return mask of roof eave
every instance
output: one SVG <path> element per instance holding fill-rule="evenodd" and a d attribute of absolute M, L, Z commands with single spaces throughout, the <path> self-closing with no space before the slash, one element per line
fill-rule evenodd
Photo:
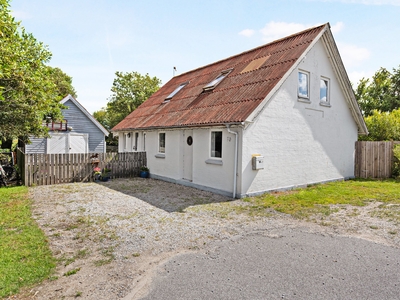
<path fill-rule="evenodd" d="M 358 135 L 368 135 L 368 130 L 362 114 L 361 110 L 355 97 L 353 89 L 345 68 L 336 44 L 332 34 L 330 30 L 327 30 L 322 37 L 322 40 L 329 55 L 328 56 L 332 64 L 334 70 L 337 76 L 339 82 L 345 95 L 345 97 L 358 128 Z"/>
<path fill-rule="evenodd" d="M 225 122 L 208 123 L 194 124 L 183 125 L 165 126 L 154 126 L 135 128 L 127 128 L 112 130 L 110 131 L 114 134 L 115 133 L 121 132 L 138 131 L 157 130 L 170 129 L 190 128 L 211 127 L 221 126 L 232 125 L 242 125 L 245 123 L 241 121 L 227 121 Z"/>

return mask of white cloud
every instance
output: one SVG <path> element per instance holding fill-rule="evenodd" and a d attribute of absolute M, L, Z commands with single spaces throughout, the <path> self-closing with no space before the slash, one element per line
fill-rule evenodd
<path fill-rule="evenodd" d="M 245 29 L 241 31 L 240 30 L 239 35 L 242 35 L 246 37 L 250 37 L 254 35 L 255 31 L 251 29 Z"/>
<path fill-rule="evenodd" d="M 370 57 L 370 52 L 368 49 L 348 44 L 338 42 L 337 45 L 343 61 L 346 67 L 359 65 L 362 62 L 366 60 Z"/>
<path fill-rule="evenodd" d="M 342 22 L 337 22 L 336 24 L 332 25 L 331 24 L 331 29 L 332 33 L 337 33 L 341 31 L 344 27 L 344 23 Z"/>
<path fill-rule="evenodd" d="M 353 72 L 348 73 L 348 78 L 349 76 L 350 81 L 353 85 L 354 87 L 358 85 L 359 81 L 363 78 L 372 78 L 372 76 L 376 73 L 371 71 L 367 72 L 362 71 L 364 72 L 353 71 Z"/>
<path fill-rule="evenodd" d="M 342 2 L 347 3 L 355 3 L 367 5 L 389 5 L 400 6 L 400 0 L 342 0 Z"/>
<path fill-rule="evenodd" d="M 328 2 L 338 2 L 355 4 L 372 5 L 387 5 L 400 6 L 400 0 L 313 0 L 311 1 Z"/>
<path fill-rule="evenodd" d="M 260 31 L 263 36 L 263 41 L 266 42 L 274 41 L 275 40 L 295 33 L 306 29 L 315 26 L 313 25 L 308 24 L 292 23 L 280 22 L 270 21 L 272 22 L 267 23 L 265 27 L 260 30 Z"/>

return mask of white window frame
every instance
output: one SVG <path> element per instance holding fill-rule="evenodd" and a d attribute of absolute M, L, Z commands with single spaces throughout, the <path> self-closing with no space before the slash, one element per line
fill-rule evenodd
<path fill-rule="evenodd" d="M 204 91 L 212 90 L 218 85 L 232 72 L 233 68 L 231 69 L 225 70 L 223 71 L 215 78 L 205 86 L 203 88 Z"/>
<path fill-rule="evenodd" d="M 301 102 L 302 101 L 310 102 L 310 73 L 306 71 L 302 70 L 298 70 L 297 77 L 297 92 L 298 98 Z M 307 81 L 306 86 L 307 84 L 307 95 L 301 94 L 300 91 L 300 74 L 304 74 L 306 77 Z"/>
<path fill-rule="evenodd" d="M 211 159 L 213 159 L 222 160 L 223 142 L 223 130 L 211 130 L 210 133 L 210 140 L 209 138 L 210 144 L 210 148 L 209 146 L 210 151 L 209 154 Z M 214 149 L 214 154 L 213 151 L 213 133 L 217 133 L 215 132 L 220 132 L 221 134 L 221 143 L 220 156 L 215 156 L 215 146 Z"/>
<path fill-rule="evenodd" d="M 139 132 L 135 132 L 133 135 L 134 143 L 132 147 L 134 151 L 138 151 L 139 145 Z"/>
<path fill-rule="evenodd" d="M 129 132 L 125 132 L 124 135 L 124 143 L 123 152 L 128 152 L 128 148 L 129 142 L 131 135 L 131 133 Z"/>
<path fill-rule="evenodd" d="M 166 147 L 166 132 L 164 131 L 160 132 L 158 132 L 158 153 L 163 154 L 165 155 Z M 161 147 L 161 137 L 162 133 L 164 136 L 164 147 Z"/>
<path fill-rule="evenodd" d="M 176 88 L 176 89 L 165 98 L 164 102 L 169 102 L 170 100 L 171 99 L 182 89 L 190 82 L 185 82 L 181 84 Z"/>
<path fill-rule="evenodd" d="M 320 105 L 326 106 L 330 106 L 330 79 L 326 77 L 321 76 L 320 79 L 319 85 L 320 87 L 320 93 L 319 95 Z M 326 101 L 323 101 L 321 98 L 321 83 L 322 81 L 326 82 Z"/>

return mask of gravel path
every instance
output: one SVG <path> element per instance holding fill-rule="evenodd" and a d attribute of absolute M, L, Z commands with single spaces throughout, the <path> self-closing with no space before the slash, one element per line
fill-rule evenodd
<path fill-rule="evenodd" d="M 236 213 L 231 207 L 248 205 L 247 203 L 191 188 L 152 179 L 132 178 L 134 179 L 120 179 L 102 183 L 83 183 L 35 187 L 30 189 L 33 205 L 34 217 L 49 238 L 50 246 L 59 263 L 54 276 L 40 285 L 25 291 L 12 299 L 65 299 L 79 297 L 83 299 L 122 299 L 129 296 L 129 299 L 137 299 L 146 294 L 157 266 L 165 262 L 174 255 L 207 249 L 213 243 L 262 232 L 263 235 L 273 237 L 278 229 L 300 228 L 309 233 L 321 233 L 331 235 L 354 236 L 394 247 L 400 249 L 399 223 L 382 213 L 388 209 L 375 202 L 365 207 L 338 207 L 338 212 L 329 216 L 316 216 L 309 222 L 295 220 L 289 216 L 271 211 L 267 217 L 257 217 Z M 398 213 L 400 208 L 396 206 L 389 209 Z M 371 216 L 375 211 L 380 213 Z M 68 276 L 68 272 L 76 273 Z"/>

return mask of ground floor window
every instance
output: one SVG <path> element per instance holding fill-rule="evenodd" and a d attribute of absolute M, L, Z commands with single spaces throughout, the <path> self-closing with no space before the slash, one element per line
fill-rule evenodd
<path fill-rule="evenodd" d="M 220 158 L 222 158 L 222 131 L 212 131 L 211 134 L 211 157 Z"/>
<path fill-rule="evenodd" d="M 165 132 L 161 132 L 163 133 L 159 133 L 159 151 L 157 152 L 161 153 L 165 153 L 165 139 L 166 137 Z"/>

